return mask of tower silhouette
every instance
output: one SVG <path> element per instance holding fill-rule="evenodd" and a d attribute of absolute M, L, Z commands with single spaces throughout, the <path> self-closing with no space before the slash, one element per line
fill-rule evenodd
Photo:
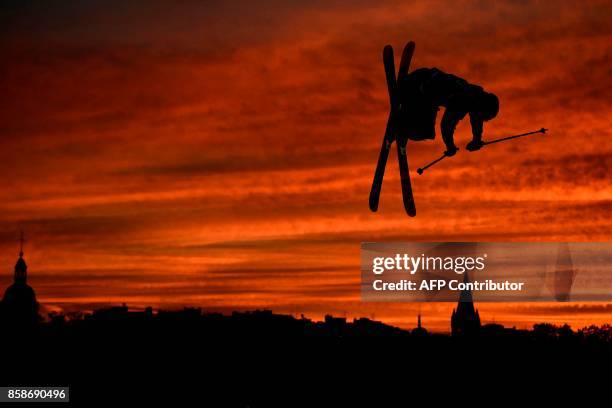
<path fill-rule="evenodd" d="M 20 239 L 20 248 L 19 257 L 14 268 L 14 282 L 5 291 L 2 301 L 2 316 L 5 323 L 15 326 L 28 327 L 36 324 L 39 319 L 38 311 L 39 307 L 34 290 L 27 284 L 27 265 L 23 257 L 24 256 L 23 247 L 24 240 L 22 231 Z"/>
<path fill-rule="evenodd" d="M 472 294 L 470 289 L 463 289 L 460 295 L 457 308 L 453 310 L 451 318 L 451 332 L 453 336 L 467 336 L 476 334 L 480 331 L 481 323 L 478 311 L 474 307 Z M 464 275 L 464 283 L 470 283 L 467 270 Z"/>
<path fill-rule="evenodd" d="M 421 317 L 421 313 L 419 312 L 417 320 L 417 327 L 413 329 L 412 329 L 411 333 L 414 335 L 421 336 L 425 335 L 428 333 L 426 329 L 423 327 L 422 326 Z"/>

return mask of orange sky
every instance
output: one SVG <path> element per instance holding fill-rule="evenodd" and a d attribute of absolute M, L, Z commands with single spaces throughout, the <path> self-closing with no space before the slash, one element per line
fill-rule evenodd
<path fill-rule="evenodd" d="M 7 5 L 0 15 L 0 182 L 0 261 L 4 266 L 0 289 L 11 282 L 21 226 L 27 234 L 26 258 L 39 300 L 49 309 L 74 310 L 121 302 L 136 306 L 174 307 L 193 304 L 216 310 L 266 308 L 318 318 L 327 313 L 367 316 L 411 328 L 420 309 L 427 327 L 447 331 L 452 304 L 364 304 L 359 297 L 359 242 L 364 241 L 609 241 L 611 226 L 612 89 L 610 5 L 609 1 L 407 2 L 265 0 L 226 2 L 95 1 L 59 6 L 44 3 Z M 403 213 L 395 155 L 390 158 L 378 214 L 368 211 L 368 195 L 389 107 L 381 59 L 382 46 L 390 42 L 398 53 L 409 38 L 418 44 L 411 68 L 434 66 L 481 85 L 501 98 L 500 116 L 485 126 L 485 139 L 547 127 L 549 135 L 491 146 L 472 154 L 463 149 L 470 136 L 467 120 L 458 125 L 457 137 L 460 153 L 420 177 L 413 171 L 443 152 L 441 140 L 408 145 L 418 216 L 413 220 Z M 612 305 L 572 304 L 479 304 L 482 320 L 526 327 L 537 321 L 568 322 L 574 326 L 611 321 Z"/>

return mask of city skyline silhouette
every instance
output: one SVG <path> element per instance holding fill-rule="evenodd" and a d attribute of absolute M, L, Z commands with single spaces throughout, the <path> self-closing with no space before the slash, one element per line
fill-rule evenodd
<path fill-rule="evenodd" d="M 27 331 L 38 325 L 55 324 L 73 320 L 77 322 L 82 319 L 95 318 L 100 316 L 121 317 L 126 315 L 153 317 L 154 309 L 150 306 L 139 308 L 129 308 L 124 301 L 120 306 L 113 304 L 105 304 L 94 310 L 80 310 L 69 312 L 47 309 L 38 302 L 34 290 L 28 283 L 28 267 L 24 257 L 24 237 L 23 229 L 20 233 L 18 258 L 14 268 L 13 283 L 7 287 L 0 303 L 0 318 L 5 326 Z M 475 306 L 471 290 L 467 289 L 459 293 L 448 322 L 450 330 L 442 330 L 434 326 L 433 332 L 449 333 L 453 336 L 478 336 L 483 325 L 494 331 L 505 327 L 494 317 L 488 324 L 481 321 L 480 315 Z M 375 320 L 373 316 L 369 317 L 353 317 L 353 325 L 360 323 L 373 323 L 369 328 L 375 331 L 383 326 L 389 332 L 400 332 L 424 335 L 428 332 L 422 325 L 422 309 L 429 302 L 417 302 L 418 307 L 417 324 L 411 331 L 409 327 L 397 328 Z M 573 273 L 567 244 L 558 246 L 557 259 L 557 268 L 552 280 L 556 289 L 566 278 L 568 266 Z M 158 315 L 184 313 L 200 316 L 224 316 L 217 311 L 191 305 L 182 305 L 169 310 L 160 308 L 154 313 Z M 224 311 L 232 317 L 239 315 L 274 315 L 272 310 L 265 309 L 248 310 L 237 308 Z M 344 317 L 335 317 L 325 312 L 323 322 L 331 327 L 336 324 L 347 325 L 346 312 Z M 561 301 L 569 301 L 569 290 L 567 286 L 555 295 Z M 306 317 L 300 312 L 300 321 L 317 324 L 317 320 Z M 537 326 L 555 326 L 549 322 L 540 321 L 533 325 L 534 331 Z M 297 318 L 296 314 L 275 314 L 280 318 Z M 467 271 L 463 279 L 463 283 L 470 282 Z M 466 248 L 474 249 L 476 244 L 468 244 Z M 561 326 L 569 329 L 570 325 L 566 322 Z M 434 251 L 444 247 L 436 246 Z M 608 321 L 602 327 L 609 327 Z M 517 330 L 516 325 L 510 330 Z M 597 327 L 591 323 L 590 327 Z"/>
<path fill-rule="evenodd" d="M 481 324 L 469 293 L 462 293 L 452 316 L 452 335 L 428 332 L 420 312 L 413 330 L 405 330 L 366 318 L 350 319 L 329 315 L 320 321 L 262 310 L 221 314 L 188 307 L 174 311 L 146 309 L 142 311 L 130 310 L 126 305 L 109 307 L 78 316 L 50 315 L 49 319 L 31 324 L 15 324 L 15 317 L 24 317 L 23 310 L 31 311 L 23 301 L 15 308 L 14 289 L 8 289 L 0 306 L 0 349 L 8 350 L 3 359 L 6 368 L 0 376 L 4 383 L 70 385 L 70 401 L 81 404 L 120 398 L 159 401 L 163 399 L 210 401 L 223 406 L 249 406 L 266 401 L 286 401 L 285 392 L 301 399 L 317 396 L 314 392 L 304 393 L 304 387 L 316 390 L 324 385 L 353 383 L 355 374 L 370 376 L 380 372 L 397 375 L 397 367 L 418 367 L 416 380 L 428 378 L 442 367 L 461 367 L 464 372 L 474 372 L 490 365 L 492 356 L 507 358 L 522 367 L 535 360 L 547 368 L 577 363 L 584 367 L 585 361 L 607 362 L 612 344 L 612 327 L 608 324 L 574 330 L 566 325 L 536 324 L 529 330 L 508 328 L 496 323 Z M 22 251 L 15 266 L 14 285 L 26 286 L 26 267 Z M 344 388 L 326 391 L 326 398 L 346 398 Z M 100 393 L 102 384 L 112 391 Z"/>

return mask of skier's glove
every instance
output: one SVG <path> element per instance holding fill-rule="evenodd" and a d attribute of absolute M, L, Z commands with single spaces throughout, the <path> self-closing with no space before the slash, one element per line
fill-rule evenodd
<path fill-rule="evenodd" d="M 445 156 L 454 156 L 458 150 L 459 149 L 455 146 L 447 146 L 447 150 L 444 152 Z"/>
<path fill-rule="evenodd" d="M 478 141 L 472 140 L 466 145 L 466 149 L 469 151 L 476 151 L 480 149 L 484 144 L 483 145 L 482 141 Z"/>

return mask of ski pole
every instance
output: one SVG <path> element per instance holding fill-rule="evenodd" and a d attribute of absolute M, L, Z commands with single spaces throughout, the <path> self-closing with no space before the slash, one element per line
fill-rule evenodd
<path fill-rule="evenodd" d="M 425 166 L 417 169 L 417 173 L 420 175 L 422 175 L 425 170 L 434 165 L 445 158 L 448 155 L 444 154 L 442 156 L 434 160 Z"/>
<path fill-rule="evenodd" d="M 482 144 L 483 146 L 492 144 L 513 139 L 522 137 L 534 134 L 540 133 L 544 134 L 548 129 L 544 128 L 538 129 L 540 130 L 525 133 L 511 136 L 504 137 L 496 139 L 489 141 L 483 141 Z M 434 160 L 425 166 L 417 169 L 417 174 L 422 175 L 425 170 L 439 162 L 445 158 L 447 154 L 443 154 L 442 156 Z"/>
<path fill-rule="evenodd" d="M 540 133 L 544 134 L 548 129 L 542 128 L 539 130 L 525 133 L 512 136 L 505 137 L 488 141 L 483 141 L 482 144 L 483 146 L 492 144 L 504 141 L 522 137 L 538 133 Z"/>

